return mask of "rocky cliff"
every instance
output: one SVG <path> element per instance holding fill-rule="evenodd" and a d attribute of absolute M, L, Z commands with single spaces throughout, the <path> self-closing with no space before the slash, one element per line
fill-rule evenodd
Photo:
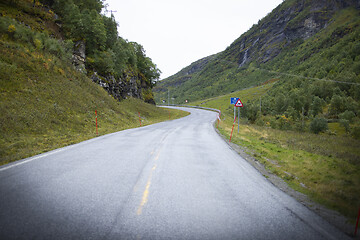
<path fill-rule="evenodd" d="M 285 0 L 275 9 L 232 43 L 228 48 L 210 58 L 203 58 L 207 61 L 200 60 L 185 68 L 176 74 L 160 82 L 154 90 L 158 96 L 165 95 L 169 89 L 180 103 L 186 99 L 193 100 L 212 97 L 260 84 L 274 77 L 273 74 L 259 69 L 288 72 L 296 71 L 307 76 L 321 78 L 332 72 L 330 79 L 345 77 L 355 78 L 346 73 L 353 71 L 351 67 L 355 59 L 349 59 L 346 69 L 337 67 L 335 62 L 320 56 L 321 52 L 332 47 L 340 50 L 333 50 L 330 55 L 337 58 L 336 62 L 348 62 L 341 59 L 347 54 L 351 54 L 352 49 L 347 49 L 342 52 L 342 45 L 337 45 L 340 41 L 352 42 L 350 35 L 355 35 L 358 27 L 355 17 L 359 15 L 360 1 L 356 0 Z M 315 64 L 310 63 L 311 58 L 319 58 L 322 66 L 327 66 L 326 69 L 319 67 L 315 68 Z M 295 70 L 301 64 L 301 69 Z"/>
<path fill-rule="evenodd" d="M 325 0 L 309 1 L 301 0 L 299 1 L 287 1 L 278 7 L 270 14 L 256 25 L 249 31 L 236 40 L 230 47 L 225 50 L 224 54 L 234 56 L 231 60 L 235 60 L 241 67 L 252 61 L 259 63 L 264 63 L 276 57 L 286 47 L 297 42 L 301 42 L 313 36 L 327 26 L 334 14 L 341 9 L 351 6 L 360 7 L 360 1 L 354 0 Z"/>
<path fill-rule="evenodd" d="M 145 82 L 145 80 L 140 76 L 142 75 L 130 69 L 126 71 L 119 77 L 115 77 L 114 75 L 108 74 L 104 76 L 99 74 L 91 69 L 88 74 L 91 79 L 105 89 L 112 96 L 119 101 L 132 97 L 142 99 L 148 103 L 155 104 L 151 91 L 151 89 Z M 72 62 L 76 69 L 80 72 L 87 74 L 88 72 L 86 69 L 86 44 L 82 41 L 77 41 L 74 45 L 74 49 L 72 57 Z M 143 92 L 149 92 L 151 95 L 144 96 Z"/>
<path fill-rule="evenodd" d="M 124 73 L 123 77 L 121 78 L 117 78 L 117 80 L 114 76 L 110 75 L 109 75 L 105 77 L 99 75 L 95 72 L 91 75 L 91 79 L 96 83 L 103 87 L 106 91 L 116 99 L 120 101 L 129 97 L 140 98 L 141 98 L 141 86 L 139 86 L 138 82 L 138 78 L 131 72 Z"/>

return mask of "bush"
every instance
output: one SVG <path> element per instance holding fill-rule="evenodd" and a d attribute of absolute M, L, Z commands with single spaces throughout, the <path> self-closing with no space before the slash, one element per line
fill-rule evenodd
<path fill-rule="evenodd" d="M 360 140 L 360 127 L 358 126 L 356 127 L 354 127 L 352 131 L 352 136 L 356 139 Z"/>
<path fill-rule="evenodd" d="M 316 134 L 326 131 L 328 128 L 328 124 L 326 120 L 327 119 L 321 118 L 315 118 L 310 124 L 310 131 Z"/>
<path fill-rule="evenodd" d="M 350 131 L 350 127 L 349 120 L 343 119 L 342 118 L 339 122 L 345 129 L 345 130 L 348 134 Z"/>
<path fill-rule="evenodd" d="M 340 119 L 342 119 L 346 120 L 350 122 L 352 122 L 353 118 L 355 117 L 355 113 L 351 111 L 347 110 L 343 113 L 339 114 Z"/>

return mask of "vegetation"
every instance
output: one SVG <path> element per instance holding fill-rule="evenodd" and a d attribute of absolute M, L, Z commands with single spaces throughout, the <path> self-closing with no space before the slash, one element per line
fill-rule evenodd
<path fill-rule="evenodd" d="M 61 40 L 61 34 L 69 35 L 72 31 L 60 33 L 59 28 L 54 22 L 54 13 L 43 6 L 38 0 L 33 7 L 33 0 L 1 1 L 0 6 L 0 109 L 0 165 L 91 138 L 96 137 L 95 120 L 95 110 L 98 114 L 98 131 L 100 136 L 105 134 L 139 126 L 138 112 L 141 116 L 142 126 L 169 119 L 169 111 L 172 119 L 186 115 L 187 113 L 157 108 L 140 100 L 132 98 L 119 102 L 85 75 L 77 71 L 71 63 L 74 39 Z M 143 48 L 138 44 L 126 42 L 120 38 L 115 38 L 114 48 L 118 47 L 118 52 L 131 52 L 133 59 L 115 54 L 111 55 L 118 62 L 123 61 L 124 65 L 113 64 L 114 69 L 131 69 L 149 80 L 153 80 L 153 72 L 146 72 L 150 60 L 145 57 Z M 93 42 L 94 46 L 99 46 L 91 50 L 94 55 L 100 57 L 91 64 L 100 65 L 100 59 L 113 50 L 109 48 L 101 49 L 97 42 Z M 86 10 L 94 1 L 78 1 L 76 7 L 68 1 L 72 7 Z M 96 15 L 96 19 L 104 21 L 114 23 L 113 19 Z M 96 3 L 90 12 L 98 14 L 101 8 Z M 104 47 L 108 43 L 111 39 L 107 36 Z M 137 65 L 131 65 L 128 61 L 135 61 Z M 54 4 L 60 2 L 54 1 L 48 1 Z M 109 67 L 106 62 L 104 69 Z"/>
<path fill-rule="evenodd" d="M 283 1 L 280 6 L 245 33 L 223 52 L 217 54 L 197 71 L 187 71 L 164 80 L 160 82 L 156 88 L 155 96 L 157 101 L 167 98 L 168 90 L 177 103 L 184 103 L 186 98 L 190 102 L 217 96 L 253 86 L 257 86 L 277 78 L 276 84 L 262 97 L 261 113 L 258 99 L 248 102 L 243 110 L 244 115 L 252 123 L 270 122 L 272 128 L 287 130 L 307 131 L 310 127 L 303 122 L 313 122 L 312 127 L 320 119 L 325 119 L 328 124 L 337 122 L 353 137 L 359 136 L 358 129 L 360 122 L 360 47 L 358 39 L 360 38 L 360 19 L 359 10 L 353 7 L 343 9 L 331 15 L 326 11 L 322 12 L 320 21 L 328 21 L 328 25 L 316 34 L 306 39 L 299 38 L 289 42 L 281 42 L 281 47 L 268 44 L 260 49 L 255 49 L 253 55 L 259 58 L 266 53 L 267 48 L 270 52 L 281 48 L 281 53 L 265 62 L 253 60 L 239 68 L 238 57 L 242 54 L 241 47 L 246 39 L 257 39 L 260 33 L 262 38 L 266 38 L 267 26 L 272 26 L 279 16 L 290 7 L 294 8 L 296 1 Z M 312 1 L 307 1 L 308 7 L 299 13 L 295 11 L 293 19 L 286 26 L 289 30 L 301 26 L 300 22 L 305 19 L 310 10 Z M 326 130 L 325 123 L 322 128 L 313 131 L 318 133 Z M 251 46 L 257 46 L 250 41 Z M 186 80 L 181 80 L 186 74 Z"/>
<path fill-rule="evenodd" d="M 253 156 L 271 172 L 285 180 L 292 188 L 308 195 L 311 199 L 338 211 L 354 222 L 360 203 L 359 193 L 360 175 L 360 131 L 360 73 L 358 68 L 360 63 L 359 41 L 360 35 L 360 19 L 359 10 L 351 7 L 337 11 L 331 18 L 325 10 L 321 18 L 329 20 L 327 26 L 311 37 L 304 39 L 298 39 L 287 45 L 276 46 L 267 45 L 254 54 L 259 58 L 269 49 L 282 49 L 278 55 L 265 62 L 252 60 L 240 68 L 238 62 L 240 47 L 245 39 L 255 39 L 261 34 L 272 29 L 265 29 L 287 9 L 294 6 L 297 1 L 287 0 L 231 45 L 198 71 L 189 74 L 187 80 L 180 85 L 176 85 L 179 75 L 172 77 L 157 86 L 163 91 L 169 88 L 171 97 L 176 97 L 178 103 L 189 98 L 190 104 L 222 109 L 219 131 L 228 139 L 233 125 L 233 107 L 230 103 L 230 97 L 240 97 L 245 106 L 241 110 L 241 124 L 239 134 L 235 129 L 232 138 L 232 142 L 239 145 L 249 154 Z M 286 26 L 291 29 L 301 26 L 301 22 L 310 11 L 306 8 Z M 156 91 L 156 99 L 163 98 L 160 91 Z M 171 80 L 174 85 L 165 85 Z M 310 3 L 315 1 L 305 1 Z"/>
<path fill-rule="evenodd" d="M 337 131 L 337 135 L 326 133 L 313 134 L 310 129 L 312 121 L 304 119 L 304 132 L 293 130 L 284 130 L 290 126 L 287 116 L 283 115 L 277 119 L 263 116 L 256 119 L 255 124 L 251 124 L 251 120 L 246 117 L 241 118 L 239 133 L 234 129 L 231 141 L 238 145 L 264 165 L 267 170 L 282 178 L 294 189 L 307 195 L 313 200 L 338 211 L 348 217 L 351 222 L 355 220 L 360 200 L 360 191 L 358 187 L 360 183 L 360 157 L 359 140 L 352 138 L 341 124 L 336 122 L 327 124 L 331 132 Z M 230 97 L 240 97 L 245 106 L 252 102 L 260 102 L 260 96 L 262 102 L 268 92 L 274 89 L 278 83 L 274 81 L 264 85 L 205 100 L 194 102 L 190 104 L 206 107 L 221 109 L 221 122 L 215 125 L 228 140 L 233 124 L 234 108 L 230 103 Z M 240 107 L 240 116 L 245 116 L 245 109 Z M 327 121 L 319 119 L 322 124 L 326 125 Z M 257 107 L 259 115 L 259 105 Z"/>
<path fill-rule="evenodd" d="M 67 0 L 37 0 L 35 6 L 31 0 L 5 0 L 0 6 L 3 23 L 3 27 L 7 29 L 7 36 L 16 41 L 20 40 L 24 42 L 29 41 L 36 45 L 39 50 L 49 50 L 45 48 L 55 47 L 51 45 L 45 45 L 45 41 L 49 41 L 56 42 L 60 41 L 66 43 L 69 49 L 73 49 L 75 43 L 84 42 L 86 47 L 86 67 L 89 77 L 94 72 L 104 77 L 109 76 L 126 79 L 126 75 L 130 73 L 137 78 L 145 92 L 151 91 L 159 77 L 161 72 L 148 56 L 147 58 L 144 48 L 139 44 L 135 42 L 129 42 L 118 36 L 117 24 L 113 16 L 107 17 L 101 14 L 104 3 L 100 0 L 83 0 L 79 1 Z M 34 36 L 33 32 L 37 32 L 38 36 Z M 48 10 L 49 7 L 54 10 Z"/>

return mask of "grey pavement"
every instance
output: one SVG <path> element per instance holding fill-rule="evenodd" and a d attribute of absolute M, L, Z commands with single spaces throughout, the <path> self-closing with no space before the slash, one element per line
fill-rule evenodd
<path fill-rule="evenodd" d="M 217 113 L 195 109 L 186 109 L 192 114 L 184 118 L 120 132 L 104 136 L 0 167 L 0 239 L 315 239 L 351 239 L 298 202 L 278 189 L 236 153 L 216 133 L 213 126 Z"/>

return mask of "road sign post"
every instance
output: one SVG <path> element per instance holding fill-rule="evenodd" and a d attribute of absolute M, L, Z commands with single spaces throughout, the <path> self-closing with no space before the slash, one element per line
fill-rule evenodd
<path fill-rule="evenodd" d="M 239 99 L 240 98 L 233 97 L 231 98 L 230 99 L 230 104 L 233 105 L 234 105 L 234 120 L 236 117 L 236 109 L 235 105 L 236 103 Z"/>
<path fill-rule="evenodd" d="M 240 112 L 240 108 L 238 108 L 238 134 L 239 132 L 239 126 Z"/>
<path fill-rule="evenodd" d="M 239 132 L 239 125 L 240 113 L 240 107 L 243 107 L 243 103 L 241 102 L 240 98 L 237 98 L 236 103 L 234 105 L 234 119 L 235 117 L 235 107 L 238 107 L 239 108 L 238 111 L 238 134 Z"/>

